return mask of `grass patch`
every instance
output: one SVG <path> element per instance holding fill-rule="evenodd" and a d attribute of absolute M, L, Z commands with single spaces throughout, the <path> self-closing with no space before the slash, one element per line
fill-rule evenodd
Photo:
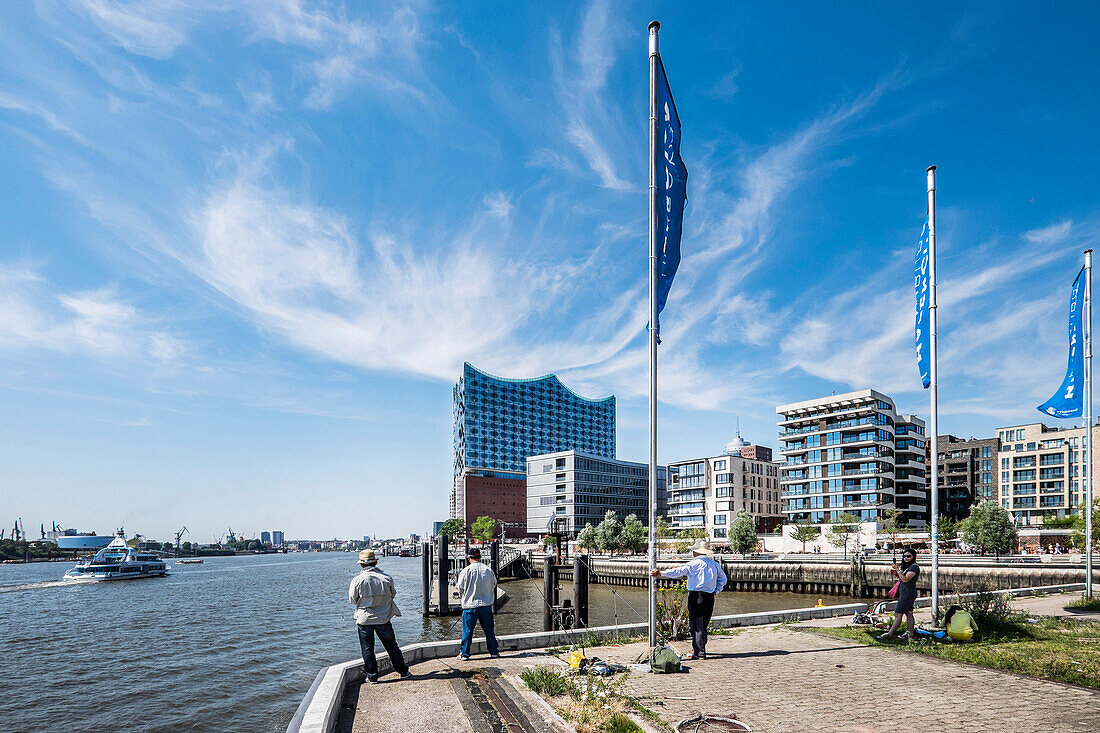
<path fill-rule="evenodd" d="M 551 696 L 568 694 L 571 686 L 569 681 L 563 674 L 544 667 L 522 669 L 519 676 L 528 687 L 537 694 Z"/>
<path fill-rule="evenodd" d="M 879 641 L 874 637 L 882 631 L 864 627 L 810 628 L 805 630 L 827 636 L 875 646 L 883 646 L 904 652 L 922 654 L 1040 678 L 1093 688 L 1100 689 L 1100 622 L 1068 618 L 1041 617 L 1033 624 L 1020 617 L 1014 617 L 987 631 L 984 627 L 977 641 L 958 643 L 923 642 L 915 644 Z"/>
<path fill-rule="evenodd" d="M 719 627 L 708 627 L 707 632 L 708 636 L 733 636 L 740 633 L 741 629 L 737 628 Z"/>
<path fill-rule="evenodd" d="M 1064 608 L 1067 610 L 1089 612 L 1100 612 L 1100 599 L 1095 598 L 1087 600 L 1084 596 L 1078 599 L 1066 604 Z"/>
<path fill-rule="evenodd" d="M 634 636 L 619 634 L 601 637 L 596 632 L 586 631 L 577 636 L 574 644 L 547 647 L 546 652 L 553 654 L 557 654 L 577 648 L 591 648 L 618 645 L 623 645 L 646 641 L 647 637 L 643 635 Z"/>
<path fill-rule="evenodd" d="M 545 698 L 560 715 L 572 724 L 579 733 L 641 733 L 641 728 L 625 714 L 628 709 L 644 711 L 650 715 L 656 716 L 643 708 L 636 700 L 621 690 L 626 677 L 604 678 L 582 675 L 571 675 L 544 667 L 521 670 L 519 677 L 530 689 Z"/>

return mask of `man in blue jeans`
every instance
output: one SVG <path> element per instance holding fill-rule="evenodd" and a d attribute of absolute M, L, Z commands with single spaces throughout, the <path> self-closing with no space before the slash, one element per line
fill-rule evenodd
<path fill-rule="evenodd" d="M 462 599 L 462 608 L 463 634 L 458 659 L 466 661 L 470 656 L 470 647 L 475 625 L 480 622 L 486 638 L 486 642 L 490 656 L 495 658 L 500 656 L 494 630 L 493 610 L 496 597 L 497 580 L 491 569 L 482 563 L 480 550 L 475 547 L 468 551 L 468 566 L 462 570 L 458 577 L 456 585 Z"/>
<path fill-rule="evenodd" d="M 356 606 L 355 617 L 364 663 L 365 678 L 369 684 L 377 683 L 379 676 L 374 646 L 376 634 L 388 654 L 393 669 L 404 679 L 411 676 L 395 637 L 391 619 L 402 615 L 394 600 L 396 593 L 392 578 L 377 568 L 377 559 L 372 549 L 359 552 L 359 564 L 362 570 L 351 582 L 349 589 L 349 601 Z"/>

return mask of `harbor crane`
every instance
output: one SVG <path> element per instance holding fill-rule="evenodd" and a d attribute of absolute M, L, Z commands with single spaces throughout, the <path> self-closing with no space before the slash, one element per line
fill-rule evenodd
<path fill-rule="evenodd" d="M 177 555 L 179 554 L 180 550 L 180 542 L 183 535 L 188 532 L 188 528 L 184 525 L 179 531 L 175 533 L 175 547 Z"/>

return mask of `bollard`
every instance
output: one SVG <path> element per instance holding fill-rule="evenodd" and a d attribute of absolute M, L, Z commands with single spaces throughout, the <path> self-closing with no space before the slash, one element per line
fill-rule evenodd
<path fill-rule="evenodd" d="M 589 588 L 589 569 L 588 564 L 589 556 L 585 554 L 579 554 L 574 556 L 573 569 L 573 603 L 575 610 L 575 619 L 574 628 L 587 628 L 588 624 Z"/>
<path fill-rule="evenodd" d="M 422 615 L 426 617 L 430 614 L 431 567 L 431 545 L 427 542 L 423 542 L 421 547 L 422 561 Z"/>
<path fill-rule="evenodd" d="M 544 587 L 543 594 L 544 598 L 543 617 L 543 631 L 553 631 L 553 619 L 552 606 L 556 605 L 555 592 L 557 583 L 556 582 L 557 569 L 552 555 L 548 555 L 543 562 L 543 577 Z"/>
<path fill-rule="evenodd" d="M 449 610 L 449 584 L 448 582 L 450 561 L 448 547 L 448 539 L 446 535 L 440 535 L 439 540 L 439 550 L 437 559 L 438 567 L 438 590 L 439 594 L 438 615 L 442 616 L 447 614 Z"/>
<path fill-rule="evenodd" d="M 490 567 L 495 577 L 499 578 L 500 546 L 500 542 L 497 540 L 492 540 L 490 546 Z"/>

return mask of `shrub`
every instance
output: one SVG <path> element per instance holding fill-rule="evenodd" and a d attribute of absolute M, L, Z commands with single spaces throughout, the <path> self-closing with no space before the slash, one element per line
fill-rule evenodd
<path fill-rule="evenodd" d="M 656 604 L 657 616 L 656 630 L 659 637 L 669 640 L 683 639 L 687 637 L 687 624 L 688 618 L 686 581 L 682 579 L 670 586 L 658 589 L 658 596 Z"/>

